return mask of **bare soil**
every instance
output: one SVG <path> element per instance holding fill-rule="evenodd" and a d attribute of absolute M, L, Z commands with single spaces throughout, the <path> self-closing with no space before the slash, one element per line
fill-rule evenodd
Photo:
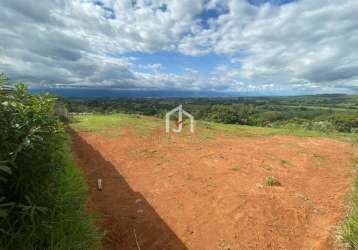
<path fill-rule="evenodd" d="M 169 137 L 158 131 L 146 137 L 141 137 L 129 130 L 121 131 L 121 136 L 112 138 L 92 133 L 82 132 L 73 132 L 73 147 L 78 163 L 86 174 L 91 194 L 91 207 L 100 211 L 104 216 L 103 226 L 108 232 L 103 242 L 103 249 L 193 249 L 197 250 L 230 249 L 333 249 L 337 226 L 347 210 L 346 194 L 350 192 L 354 154 L 353 144 L 329 139 L 307 138 L 287 136 L 243 137 L 222 135 L 206 141 L 192 140 L 190 136 L 173 135 Z M 272 175 L 280 182 L 281 186 L 267 186 L 264 179 Z M 97 178 L 103 179 L 103 191 L 97 191 Z"/>

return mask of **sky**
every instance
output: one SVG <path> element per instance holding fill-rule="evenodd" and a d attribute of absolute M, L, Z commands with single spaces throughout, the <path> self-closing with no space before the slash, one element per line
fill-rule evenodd
<path fill-rule="evenodd" d="M 13 81 L 23 81 L 32 88 L 93 89 L 154 91 L 158 90 L 179 91 L 214 91 L 226 93 L 270 93 L 277 94 L 358 93 L 358 0 L 352 0 L 140 0 L 0 0 L 0 72 L 6 73 Z"/>

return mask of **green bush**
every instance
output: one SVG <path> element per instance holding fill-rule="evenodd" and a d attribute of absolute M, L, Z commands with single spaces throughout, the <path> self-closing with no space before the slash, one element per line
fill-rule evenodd
<path fill-rule="evenodd" d="M 263 126 L 267 126 L 276 121 L 279 121 L 283 119 L 283 116 L 281 112 L 273 111 L 264 111 L 260 113 L 257 113 L 255 116 L 255 120 L 254 125 Z"/>
<path fill-rule="evenodd" d="M 208 119 L 212 121 L 217 122 L 229 124 L 248 124 L 249 122 L 250 115 L 254 112 L 254 108 L 250 106 L 242 105 L 240 105 L 236 107 L 232 106 L 218 105 L 214 105 L 209 109 L 208 114 Z"/>
<path fill-rule="evenodd" d="M 337 131 L 342 132 L 351 132 L 353 128 L 358 128 L 358 115 L 356 114 L 352 115 L 339 115 L 332 118 L 331 119 L 331 120 L 335 127 Z"/>
<path fill-rule="evenodd" d="M 100 233 L 93 224 L 93 216 L 88 213 L 85 208 L 87 194 L 83 178 L 71 159 L 68 147 L 66 134 L 57 117 L 52 114 L 52 109 L 56 99 L 47 95 L 30 95 L 24 84 L 18 84 L 11 93 L 0 93 L 0 139 L 1 143 L 0 154 L 0 249 L 97 249 L 99 245 Z M 1 82 L 6 82 L 6 78 L 2 78 Z"/>

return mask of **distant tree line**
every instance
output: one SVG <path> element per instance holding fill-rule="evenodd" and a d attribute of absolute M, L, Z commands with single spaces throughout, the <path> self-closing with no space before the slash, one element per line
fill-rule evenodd
<path fill-rule="evenodd" d="M 96 99 L 76 98 L 66 99 L 67 106 L 70 112 L 117 113 L 127 113 L 153 116 L 164 117 L 165 113 L 180 104 L 183 104 L 185 109 L 193 114 L 197 120 L 198 119 L 222 123 L 258 126 L 283 127 L 288 126 L 298 126 L 310 129 L 326 131 L 355 132 L 358 128 L 358 96 L 352 95 L 334 94 L 336 95 L 323 95 L 288 97 L 249 97 L 227 98 L 117 98 L 107 99 L 103 98 Z"/>

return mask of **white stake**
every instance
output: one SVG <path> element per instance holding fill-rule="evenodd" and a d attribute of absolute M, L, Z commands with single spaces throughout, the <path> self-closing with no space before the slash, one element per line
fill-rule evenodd
<path fill-rule="evenodd" d="M 98 189 L 100 192 L 102 189 L 102 179 L 99 178 L 97 181 Z"/>

